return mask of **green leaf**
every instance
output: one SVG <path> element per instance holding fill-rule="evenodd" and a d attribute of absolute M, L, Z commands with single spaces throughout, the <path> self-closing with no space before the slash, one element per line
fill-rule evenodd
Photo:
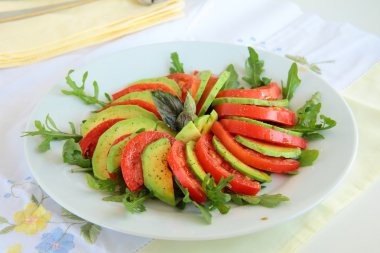
<path fill-rule="evenodd" d="M 72 89 L 70 90 L 61 90 L 62 93 L 66 95 L 70 95 L 78 97 L 78 98 L 86 104 L 90 104 L 88 105 L 95 104 L 102 106 L 100 107 L 105 107 L 110 103 L 108 102 L 104 102 L 99 100 L 98 95 L 99 97 L 99 89 L 98 85 L 96 81 L 93 82 L 93 90 L 94 95 L 92 96 L 89 95 L 85 93 L 85 82 L 87 78 L 89 72 L 85 72 L 82 78 L 82 85 L 78 86 L 75 81 L 72 80 L 70 75 L 74 72 L 71 69 L 66 76 L 66 81 L 67 85 Z M 107 94 L 106 96 L 109 102 L 110 100 L 111 102 L 109 95 Z"/>
<path fill-rule="evenodd" d="M 311 70 L 316 73 L 319 74 L 321 74 L 321 70 L 317 65 L 313 63 L 314 64 L 312 64 L 309 66 L 310 70 Z"/>
<path fill-rule="evenodd" d="M 230 186 L 229 183 L 232 180 L 233 176 L 229 176 L 228 178 L 221 178 L 221 180 L 219 180 L 218 184 L 215 184 L 214 179 L 209 175 L 211 174 L 207 174 L 202 183 L 202 188 L 211 203 L 211 209 L 216 208 L 218 209 L 221 214 L 227 214 L 230 208 L 231 207 L 226 204 L 231 200 L 231 198 L 230 194 L 226 193 L 223 192 L 223 189 L 228 186 Z"/>
<path fill-rule="evenodd" d="M 290 55 L 286 55 L 284 56 L 294 61 L 303 65 L 307 65 L 309 64 L 306 58 L 302 56 L 294 56 Z"/>
<path fill-rule="evenodd" d="M 74 220 L 81 221 L 85 221 L 85 220 L 74 214 L 67 210 L 63 208 L 61 210 L 61 216 L 62 216 L 69 219 Z"/>
<path fill-rule="evenodd" d="M 282 85 L 283 98 L 286 99 L 291 100 L 293 97 L 296 90 L 301 83 L 301 81 L 298 76 L 298 67 L 296 63 L 293 63 L 291 66 L 290 70 L 289 68 L 287 83 L 285 87 Z"/>
<path fill-rule="evenodd" d="M 259 205 L 264 207 L 271 208 L 278 206 L 281 203 L 285 201 L 289 201 L 289 198 L 281 194 L 276 194 L 272 195 L 268 194 L 264 194 L 259 196 L 246 195 L 238 194 L 233 194 L 232 197 L 232 201 L 237 204 L 240 205 L 246 205 L 244 204 L 253 205 Z"/>
<path fill-rule="evenodd" d="M 87 168 L 91 167 L 91 161 L 92 160 L 83 158 L 81 149 L 78 143 L 75 142 L 74 139 L 68 139 L 64 144 L 62 152 L 63 161 L 66 163 L 79 166 L 83 168 Z"/>
<path fill-rule="evenodd" d="M 180 62 L 179 57 L 177 52 L 173 52 L 172 54 L 171 52 L 172 67 L 170 67 L 170 74 L 179 73 L 184 73 L 183 65 L 184 64 Z"/>
<path fill-rule="evenodd" d="M 238 74 L 235 69 L 233 64 L 229 64 L 225 71 L 228 71 L 230 74 L 229 78 L 228 78 L 223 87 L 221 90 L 236 89 L 238 89 L 240 85 L 240 84 L 238 81 Z"/>
<path fill-rule="evenodd" d="M 167 126 L 173 130 L 177 131 L 181 130 L 177 127 L 176 121 L 178 116 L 184 109 L 184 107 L 178 97 L 166 92 L 160 91 L 162 90 L 152 91 L 152 95 L 155 106 L 156 106 L 159 113 L 163 120 L 167 125 Z"/>
<path fill-rule="evenodd" d="M 49 150 L 50 150 L 50 144 L 53 139 L 52 137 L 46 137 L 38 146 L 38 150 L 41 152 L 45 152 Z"/>
<path fill-rule="evenodd" d="M 32 202 L 38 206 L 40 205 L 40 204 L 35 195 L 33 194 L 32 193 L 31 200 Z"/>
<path fill-rule="evenodd" d="M 188 122 L 194 121 L 194 120 L 196 117 L 196 115 L 187 113 L 187 112 L 184 111 L 180 113 L 177 118 L 175 124 L 179 132 Z"/>
<path fill-rule="evenodd" d="M 183 112 L 184 112 L 194 115 L 196 114 L 196 104 L 190 92 L 188 92 L 187 95 L 186 99 L 184 103 L 184 107 Z"/>
<path fill-rule="evenodd" d="M 97 179 L 90 174 L 86 173 L 86 180 L 89 187 L 95 190 L 106 191 L 104 192 L 115 193 L 121 193 L 125 191 L 125 184 L 123 180 L 119 178 L 116 180 L 112 179 L 108 179 L 104 180 Z"/>
<path fill-rule="evenodd" d="M 293 170 L 295 171 L 290 171 L 285 174 L 292 176 L 295 175 L 297 175 L 299 174 L 299 171 L 297 170 Z"/>
<path fill-rule="evenodd" d="M 147 189 L 139 190 L 141 191 L 132 192 L 127 189 L 126 188 L 126 192 L 125 196 L 122 201 L 127 210 L 131 213 L 138 213 L 142 212 L 146 210 L 145 206 L 143 204 L 146 200 L 152 197 L 152 195 Z"/>
<path fill-rule="evenodd" d="M 13 231 L 16 226 L 15 225 L 11 225 L 9 226 L 8 226 L 4 228 L 1 230 L 0 231 L 0 235 L 6 234 L 12 231 Z"/>
<path fill-rule="evenodd" d="M 300 167 L 303 167 L 312 165 L 316 159 L 317 159 L 319 155 L 319 151 L 317 150 L 303 150 L 298 160 L 300 163 Z"/>
<path fill-rule="evenodd" d="M 101 230 L 101 227 L 92 223 L 87 223 L 83 225 L 82 225 L 80 229 L 81 231 L 81 235 L 88 243 L 92 244 L 96 241 L 99 234 Z"/>
<path fill-rule="evenodd" d="M 0 224 L 7 223 L 8 223 L 8 221 L 5 217 L 1 217 L 0 215 Z"/>
<path fill-rule="evenodd" d="M 124 194 L 120 195 L 115 195 L 107 196 L 102 198 L 103 201 L 116 202 L 123 202 L 124 199 L 126 195 Z"/>
<path fill-rule="evenodd" d="M 309 141 L 317 140 L 322 139 L 324 139 L 324 136 L 322 134 L 315 132 L 307 132 L 303 134 L 302 137 Z"/>
<path fill-rule="evenodd" d="M 261 75 L 264 71 L 264 63 L 263 61 L 259 59 L 259 57 L 257 53 L 252 47 L 248 47 L 249 55 L 248 59 L 246 60 L 245 67 L 245 75 L 242 79 L 246 82 L 251 85 L 252 89 L 253 88 L 265 85 L 263 81 L 261 79 Z"/>

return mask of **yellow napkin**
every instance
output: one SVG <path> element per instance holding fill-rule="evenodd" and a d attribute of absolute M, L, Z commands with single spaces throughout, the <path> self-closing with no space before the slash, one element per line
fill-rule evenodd
<path fill-rule="evenodd" d="M 219 253 L 238 253 L 249 252 L 272 253 L 292 253 L 296 252 L 335 215 L 345 207 L 376 180 L 380 178 L 380 166 L 376 154 L 380 154 L 380 132 L 378 131 L 380 123 L 380 88 L 378 84 L 380 83 L 380 61 L 365 75 L 343 92 L 344 97 L 353 111 L 357 122 L 359 133 L 359 145 L 357 158 L 354 163 L 353 167 L 342 183 L 328 198 L 315 208 L 309 212 L 295 219 L 270 229 L 257 233 L 240 237 L 220 240 L 197 242 L 169 241 L 155 240 L 140 253 L 167 252 L 165 253 L 177 252 L 180 248 L 182 253 L 198 252 Z"/>
<path fill-rule="evenodd" d="M 168 0 L 159 2 L 149 6 L 141 5 L 135 0 L 111 0 L 103 1 L 99 0 L 79 6 L 43 15 L 5 23 L 0 23 L 0 67 L 9 67 L 21 65 L 53 57 L 67 52 L 118 38 L 181 16 L 183 13 L 184 0 Z M 5 11 L 30 8 L 40 6 L 42 2 L 46 5 L 62 1 L 0 1 L 0 10 Z"/>

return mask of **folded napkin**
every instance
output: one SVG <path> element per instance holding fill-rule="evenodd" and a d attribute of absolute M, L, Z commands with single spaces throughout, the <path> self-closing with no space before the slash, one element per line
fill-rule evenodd
<path fill-rule="evenodd" d="M 183 4 L 183 0 L 173 0 L 161 1 L 155 4 L 149 6 L 141 5 L 135 0 L 108 0 L 106 1 L 96 1 L 75 7 L 25 19 L 2 23 L 0 23 L 0 67 L 8 67 L 21 65 L 49 58 L 81 48 L 116 39 L 121 37 L 179 17 L 182 15 Z M 13 10 L 18 7 L 26 8 L 36 7 L 35 1 L 6 1 L 0 3 L 0 10 Z M 49 4 L 58 1 L 43 1 Z"/>

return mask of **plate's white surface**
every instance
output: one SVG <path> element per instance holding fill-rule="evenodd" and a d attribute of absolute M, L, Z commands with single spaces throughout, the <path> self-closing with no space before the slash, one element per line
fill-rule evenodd
<path fill-rule="evenodd" d="M 178 240 L 204 240 L 231 237 L 261 230 L 290 219 L 310 209 L 326 197 L 341 180 L 349 168 L 356 154 L 357 142 L 357 133 L 352 113 L 337 92 L 324 81 L 310 72 L 299 73 L 302 83 L 291 102 L 291 109 L 299 108 L 316 90 L 322 93 L 322 113 L 337 120 L 337 127 L 325 132 L 325 140 L 310 143 L 309 149 L 320 149 L 320 157 L 314 165 L 300 169 L 301 173 L 296 176 L 280 176 L 272 174 L 273 180 L 262 193 L 282 193 L 292 200 L 272 209 L 248 206 L 232 208 L 227 215 L 220 215 L 217 211 L 213 212 L 213 221 L 211 225 L 205 225 L 195 209 L 189 208 L 184 211 L 179 211 L 158 201 L 150 201 L 146 204 L 147 211 L 140 214 L 129 214 L 120 203 L 105 202 L 101 200 L 104 195 L 87 187 L 84 174 L 69 172 L 70 166 L 62 162 L 61 153 L 62 143 L 54 143 L 51 150 L 41 155 L 36 148 L 40 141 L 39 137 L 25 138 L 25 151 L 33 175 L 42 188 L 57 202 L 65 208 L 83 218 L 107 228 L 133 235 L 156 238 Z M 74 72 L 72 77 L 79 82 L 83 73 L 89 70 L 88 89 L 92 91 L 90 81 L 97 80 L 102 92 L 112 93 L 124 87 L 127 83 L 144 78 L 167 75 L 170 64 L 170 52 L 177 51 L 187 71 L 209 69 L 218 74 L 229 64 L 233 63 L 238 71 L 242 71 L 249 51 L 244 47 L 225 44 L 197 42 L 176 42 L 144 46 L 124 51 L 101 59 Z M 68 121 L 72 121 L 79 125 L 95 107 L 82 104 L 77 98 L 64 95 L 59 91 L 67 86 L 63 80 L 39 104 L 31 116 L 27 130 L 34 129 L 33 123 L 35 119 L 43 120 L 47 114 L 51 115 L 58 125 L 69 131 Z M 265 75 L 276 81 L 286 80 L 291 61 L 270 53 L 259 51 L 259 55 L 265 62 Z M 267 216 L 267 220 L 260 219 Z"/>

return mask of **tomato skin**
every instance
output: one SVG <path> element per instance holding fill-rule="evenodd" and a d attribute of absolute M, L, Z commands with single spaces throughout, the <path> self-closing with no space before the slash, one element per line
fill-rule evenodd
<path fill-rule="evenodd" d="M 127 94 L 134 92 L 149 90 L 150 90 L 154 91 L 159 90 L 170 93 L 176 96 L 178 96 L 175 92 L 166 85 L 165 84 L 155 83 L 144 83 L 140 84 L 135 84 L 124 89 L 113 94 L 112 96 L 113 100 L 115 100 Z"/>
<path fill-rule="evenodd" d="M 144 109 L 153 113 L 157 116 L 157 118 L 161 120 L 162 119 L 156 108 L 157 107 L 153 104 L 142 100 L 137 99 L 133 99 L 131 100 L 125 101 L 113 103 L 103 108 L 101 111 L 105 110 L 113 106 L 120 105 L 135 105 L 139 106 Z"/>
<path fill-rule="evenodd" d="M 211 76 L 207 83 L 203 93 L 197 104 L 197 114 L 198 114 L 202 107 L 209 94 L 217 81 L 218 81 L 218 77 L 216 76 Z"/>
<path fill-rule="evenodd" d="M 177 83 L 180 88 L 182 92 L 182 101 L 185 101 L 188 91 L 190 91 L 192 95 L 192 96 L 195 100 L 195 97 L 200 85 L 200 80 L 194 75 L 182 73 L 175 73 L 167 76 L 168 78 L 173 80 Z"/>
<path fill-rule="evenodd" d="M 168 134 L 162 132 L 152 131 L 147 131 L 139 134 L 127 142 L 122 152 L 121 161 L 121 169 L 124 180 L 128 188 L 132 192 L 141 189 L 144 184 L 141 156 L 143 151 L 146 146 L 155 141 L 161 138 L 167 138 L 172 144 L 176 140 Z"/>
<path fill-rule="evenodd" d="M 203 190 L 200 182 L 196 179 L 188 165 L 186 159 L 186 144 L 183 142 L 179 140 L 175 141 L 170 150 L 168 156 L 168 162 L 171 169 L 174 175 L 177 179 L 181 185 L 189 191 L 190 198 L 200 204 L 206 201 L 207 197 Z"/>
<path fill-rule="evenodd" d="M 222 125 L 222 124 L 218 122 L 214 122 L 211 130 L 215 135 L 230 152 L 237 158 L 244 163 L 255 168 L 271 172 L 278 173 L 283 173 L 295 170 L 299 168 L 299 162 L 295 160 L 276 157 L 272 157 L 261 154 L 253 150 L 244 147 L 234 140 L 233 136 L 226 131 Z"/>
<path fill-rule="evenodd" d="M 116 123 L 122 120 L 125 120 L 122 118 L 118 118 L 116 119 L 112 119 L 105 121 L 98 125 L 87 133 L 79 142 L 80 147 L 82 151 L 82 156 L 86 158 L 92 158 L 95 148 L 97 144 L 98 140 L 103 133 Z"/>
<path fill-rule="evenodd" d="M 231 191 L 238 193 L 250 195 L 256 195 L 260 191 L 261 187 L 260 183 L 256 181 L 251 180 L 236 170 L 217 153 L 212 144 L 212 134 L 208 133 L 209 134 L 202 135 L 200 139 L 196 142 L 195 152 L 198 159 L 203 169 L 208 173 L 218 182 L 223 178 L 227 178 L 228 176 L 233 175 L 233 179 L 229 183 L 231 186 Z"/>
<path fill-rule="evenodd" d="M 273 100 L 282 99 L 282 92 L 278 84 L 274 82 L 272 82 L 266 86 L 262 86 L 257 88 L 251 89 L 237 89 L 220 91 L 217 96 L 217 98 L 224 97 L 232 97 L 249 98 L 260 99 L 269 100 Z"/>
<path fill-rule="evenodd" d="M 299 147 L 304 150 L 307 146 L 306 141 L 302 137 L 290 135 L 276 130 L 246 122 L 236 120 L 228 119 L 222 119 L 220 121 L 224 128 L 230 133 L 245 136 L 254 139 L 256 139 L 272 143 L 278 144 L 282 146 L 295 147 Z"/>
<path fill-rule="evenodd" d="M 220 104 L 214 107 L 219 117 L 224 118 L 222 117 L 234 116 L 243 117 L 252 119 L 272 122 L 277 123 L 288 126 L 294 126 L 296 123 L 296 118 L 295 113 L 285 108 L 281 107 L 269 107 L 252 105 L 232 104 Z"/>

